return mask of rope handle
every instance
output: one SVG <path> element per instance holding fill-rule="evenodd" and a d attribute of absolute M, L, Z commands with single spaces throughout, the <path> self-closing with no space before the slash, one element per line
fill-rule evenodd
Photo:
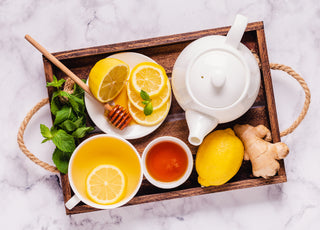
<path fill-rule="evenodd" d="M 29 151 L 25 145 L 23 135 L 24 137 L 24 132 L 28 124 L 32 117 L 40 108 L 49 103 L 49 98 L 44 98 L 31 109 L 27 114 L 20 126 L 17 137 L 17 141 L 20 148 L 23 153 L 32 161 L 43 168 L 51 172 L 55 173 L 59 173 L 59 171 L 56 167 L 49 164 L 40 160 L 34 155 Z M 270 63 L 270 68 L 274 70 L 280 70 L 285 72 L 291 76 L 296 79 L 303 89 L 305 94 L 305 100 L 303 108 L 297 119 L 293 122 L 291 126 L 280 133 L 281 137 L 285 136 L 294 131 L 304 118 L 308 110 L 311 96 L 310 91 L 304 79 L 290 67 L 282 64 Z M 260 63 L 258 57 L 257 59 L 260 66 Z"/>
<path fill-rule="evenodd" d="M 270 63 L 270 69 L 275 70 L 280 70 L 287 73 L 287 74 L 291 76 L 296 80 L 297 80 L 303 89 L 305 94 L 305 99 L 303 107 L 298 117 L 288 128 L 281 132 L 280 133 L 280 137 L 286 136 L 294 131 L 302 121 L 307 113 L 307 112 L 309 108 L 311 98 L 311 94 L 306 82 L 305 81 L 301 76 L 290 67 L 282 64 L 272 63 Z M 259 68 L 261 68 L 261 64 L 259 56 L 252 49 L 251 51 L 255 58 L 258 64 Z"/>
<path fill-rule="evenodd" d="M 270 69 L 275 70 L 280 70 L 285 72 L 291 76 L 296 80 L 297 80 L 303 89 L 305 94 L 305 99 L 303 107 L 297 119 L 293 122 L 291 126 L 281 132 L 280 133 L 280 137 L 286 136 L 294 131 L 302 121 L 307 113 L 307 112 L 309 108 L 311 98 L 311 94 L 306 82 L 303 78 L 290 67 L 282 64 L 272 63 L 270 63 Z"/>
<path fill-rule="evenodd" d="M 17 140 L 19 146 L 22 152 L 32 161 L 43 168 L 51 172 L 55 173 L 59 173 L 59 170 L 54 166 L 50 165 L 47 163 L 40 160 L 27 149 L 24 142 L 24 133 L 27 126 L 32 117 L 40 108 L 49 103 L 49 98 L 44 98 L 31 109 L 27 114 L 20 126 L 18 131 Z"/>

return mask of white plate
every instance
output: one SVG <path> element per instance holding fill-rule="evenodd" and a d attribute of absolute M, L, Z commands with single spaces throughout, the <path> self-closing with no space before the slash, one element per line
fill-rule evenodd
<path fill-rule="evenodd" d="M 165 119 L 157 125 L 153 126 L 143 126 L 136 124 L 128 126 L 122 130 L 117 129 L 113 125 L 109 123 L 104 115 L 104 109 L 102 105 L 94 99 L 89 96 L 85 93 L 85 103 L 88 114 L 91 119 L 99 129 L 106 133 L 118 135 L 126 139 L 135 139 L 143 137 L 149 134 L 158 128 L 162 123 Z M 142 54 L 131 52 L 125 52 L 121 53 L 118 53 L 107 57 L 117 58 L 125 62 L 129 65 L 131 71 L 137 64 L 143 62 L 148 62 L 146 61 L 157 63 L 152 59 Z"/>

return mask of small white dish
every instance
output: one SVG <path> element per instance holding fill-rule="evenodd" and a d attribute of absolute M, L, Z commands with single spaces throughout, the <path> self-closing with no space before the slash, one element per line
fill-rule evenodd
<path fill-rule="evenodd" d="M 193 157 L 190 149 L 185 142 L 184 142 L 178 138 L 170 136 L 163 136 L 158 138 L 157 138 L 150 142 L 146 147 L 142 155 L 142 165 L 144 174 L 148 181 L 155 186 L 161 188 L 166 189 L 170 189 L 175 188 L 183 184 L 189 177 L 190 176 L 193 169 Z M 169 182 L 165 182 L 157 180 L 151 176 L 147 168 L 147 162 L 146 164 L 147 156 L 152 148 L 153 147 L 162 142 L 172 142 L 183 148 L 184 152 L 186 153 L 188 162 L 187 164 L 187 168 L 183 175 L 178 179 L 174 181 Z"/>
<path fill-rule="evenodd" d="M 107 121 L 107 119 L 104 115 L 104 109 L 99 102 L 89 96 L 85 93 L 85 105 L 90 118 L 95 124 L 99 129 L 105 133 L 118 135 L 126 139 L 135 139 L 143 137 L 149 134 L 157 129 L 161 125 L 163 121 L 156 125 L 152 126 L 144 126 L 136 124 L 127 126 L 125 129 L 121 130 L 115 127 Z M 119 59 L 127 63 L 130 67 L 130 71 L 138 64 L 144 62 L 152 62 L 157 63 L 152 59 L 139 53 L 131 52 L 125 52 L 114 54 L 107 57 Z"/>

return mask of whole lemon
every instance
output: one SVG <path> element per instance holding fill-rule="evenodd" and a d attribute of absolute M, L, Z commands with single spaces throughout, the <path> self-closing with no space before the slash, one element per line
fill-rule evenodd
<path fill-rule="evenodd" d="M 241 141 L 235 134 L 232 129 L 228 128 L 229 129 L 215 131 L 206 136 L 199 148 L 197 152 L 195 164 L 198 175 L 198 182 L 203 186 L 220 185 L 225 183 L 228 181 L 237 173 L 241 166 L 244 154 L 244 147 Z"/>

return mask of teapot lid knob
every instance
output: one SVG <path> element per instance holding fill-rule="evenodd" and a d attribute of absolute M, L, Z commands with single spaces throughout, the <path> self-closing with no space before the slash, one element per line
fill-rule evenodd
<path fill-rule="evenodd" d="M 221 69 L 217 68 L 218 69 L 214 69 L 212 72 L 211 81 L 211 85 L 212 83 L 213 87 L 218 88 L 222 88 L 224 85 L 226 81 L 226 76 L 225 72 Z"/>

